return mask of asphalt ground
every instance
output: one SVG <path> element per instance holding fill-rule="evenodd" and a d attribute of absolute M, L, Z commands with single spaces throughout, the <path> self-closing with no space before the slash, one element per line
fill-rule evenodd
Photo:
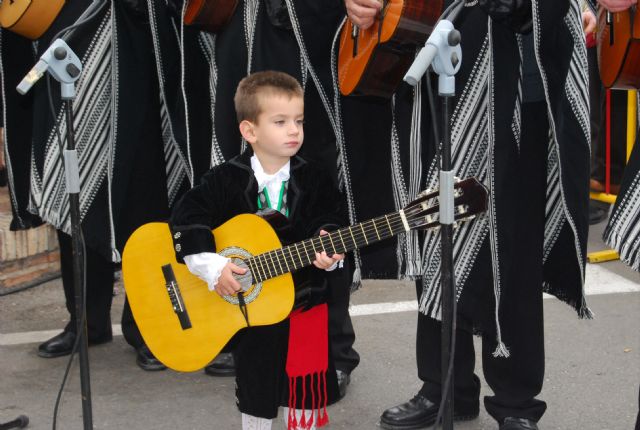
<path fill-rule="evenodd" d="M 638 389 L 640 382 L 640 276 L 619 262 L 610 262 L 587 267 L 588 304 L 595 313 L 595 320 L 579 320 L 571 308 L 552 298 L 545 299 L 546 361 L 545 383 L 540 397 L 549 407 L 539 424 L 541 429 L 632 430 L 638 408 Z M 144 372 L 135 365 L 135 354 L 120 335 L 115 335 L 113 342 L 89 348 L 94 429 L 204 429 L 223 430 L 240 428 L 240 415 L 235 406 L 233 378 L 212 377 L 200 372 L 185 374 L 170 371 Z M 330 429 L 376 429 L 380 414 L 384 409 L 407 400 L 419 390 L 415 361 L 416 293 L 412 283 L 400 281 L 365 281 L 363 288 L 352 296 L 352 316 L 357 338 L 355 347 L 361 356 L 361 363 L 353 373 L 346 398 L 329 408 Z M 37 345 L 60 331 L 68 321 L 61 283 L 57 280 L 0 298 L 0 424 L 23 414 L 30 418 L 30 429 L 52 429 L 54 404 L 69 357 L 43 359 L 36 355 Z M 83 429 L 78 365 L 73 365 L 63 396 L 57 421 L 57 429 Z M 457 430 L 497 429 L 497 425 L 481 406 L 479 419 L 454 425 Z M 124 295 L 120 285 L 112 309 L 112 322 L 119 323 Z M 592 228 L 591 250 L 604 247 L 598 239 L 602 225 Z M 491 393 L 481 374 L 481 360 L 478 354 L 477 370 L 482 382 L 482 396 Z M 285 428 L 281 420 L 273 429 Z M 119 333 L 119 326 L 114 324 L 115 333 Z"/>

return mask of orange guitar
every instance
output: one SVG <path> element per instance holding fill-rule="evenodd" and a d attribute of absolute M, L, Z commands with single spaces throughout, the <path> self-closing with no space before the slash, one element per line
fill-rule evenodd
<path fill-rule="evenodd" d="M 64 5 L 64 0 L 3 0 L 0 4 L 0 25 L 4 28 L 13 32 L 19 34 L 32 40 L 38 39 L 51 25 Z"/>
<path fill-rule="evenodd" d="M 640 88 L 640 15 L 636 10 L 636 5 L 626 11 L 611 13 L 600 7 L 598 14 L 598 52 L 600 73 L 603 84 L 606 88 L 625 89 L 635 89 Z"/>
<path fill-rule="evenodd" d="M 396 90 L 414 58 L 417 46 L 422 46 L 426 41 L 443 10 L 443 0 L 383 0 L 383 7 L 376 22 L 365 30 L 360 29 L 347 19 L 340 36 L 338 74 L 340 90 L 343 95 L 363 95 L 390 98 Z"/>
<path fill-rule="evenodd" d="M 187 7 L 184 18 L 184 23 L 197 28 L 201 30 L 216 33 L 226 25 L 231 18 L 238 4 L 238 0 L 188 0 Z"/>

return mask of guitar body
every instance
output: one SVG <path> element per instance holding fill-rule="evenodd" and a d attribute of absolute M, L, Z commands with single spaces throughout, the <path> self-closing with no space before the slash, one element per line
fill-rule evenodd
<path fill-rule="evenodd" d="M 38 39 L 51 25 L 64 5 L 64 0 L 4 0 L 0 5 L 0 25 L 4 28 L 13 32 L 19 34 L 32 40 Z"/>
<path fill-rule="evenodd" d="M 147 345 L 156 357 L 169 368 L 179 371 L 197 371 L 210 363 L 236 332 L 248 325 L 238 305 L 230 303 L 208 288 L 206 284 L 188 271 L 186 265 L 177 263 L 170 231 L 167 223 L 150 223 L 138 228 L 128 240 L 123 253 L 122 268 L 125 288 L 135 321 Z M 235 217 L 213 231 L 218 252 L 242 260 L 248 255 L 256 255 L 282 246 L 277 233 L 269 222 L 258 215 L 244 214 Z M 294 286 L 291 273 L 287 273 L 263 282 L 257 288 L 254 284 L 246 293 L 248 317 L 252 326 L 274 324 L 283 320 L 290 314 L 294 303 Z M 185 329 L 175 312 L 172 301 L 167 289 L 162 267 L 171 264 L 191 327 Z M 251 293 L 258 293 L 255 299 L 249 303 Z"/>
<path fill-rule="evenodd" d="M 417 46 L 422 46 L 432 31 L 443 9 L 443 0 L 387 0 L 383 18 L 365 30 L 359 29 L 357 41 L 353 38 L 353 24 L 347 19 L 340 35 L 338 74 L 340 90 L 343 95 L 373 96 L 391 98 L 414 59 Z"/>
<path fill-rule="evenodd" d="M 600 8 L 598 14 L 598 52 L 600 73 L 603 84 L 606 88 L 625 89 L 635 89 L 640 88 L 640 13 L 631 10 L 615 13 L 608 13 L 604 8 Z"/>
<path fill-rule="evenodd" d="M 238 4 L 238 0 L 188 0 L 187 7 L 184 18 L 184 23 L 195 27 L 201 30 L 215 33 L 221 30 L 230 20 Z"/>

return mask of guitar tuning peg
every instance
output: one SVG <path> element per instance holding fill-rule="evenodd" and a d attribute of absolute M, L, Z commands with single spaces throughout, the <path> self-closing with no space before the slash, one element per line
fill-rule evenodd
<path fill-rule="evenodd" d="M 460 177 L 454 176 L 454 182 L 457 183 L 461 182 L 463 180 Z"/>

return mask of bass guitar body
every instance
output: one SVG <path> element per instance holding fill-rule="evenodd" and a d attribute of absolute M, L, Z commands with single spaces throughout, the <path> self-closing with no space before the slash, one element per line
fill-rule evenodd
<path fill-rule="evenodd" d="M 635 6 L 627 11 L 612 13 L 600 8 L 598 14 L 598 52 L 600 73 L 603 84 L 606 88 L 623 89 L 635 89 L 640 88 L 640 15 Z"/>
<path fill-rule="evenodd" d="M 373 96 L 391 98 L 414 59 L 417 47 L 423 45 L 432 31 L 443 9 L 443 0 L 385 0 L 379 16 L 373 25 L 364 30 L 356 28 L 351 21 L 347 19 L 341 31 L 339 48 L 338 75 L 340 90 L 343 95 Z"/>
<path fill-rule="evenodd" d="M 236 296 L 223 298 L 216 293 L 208 290 L 207 284 L 189 272 L 185 264 L 177 263 L 170 230 L 166 223 L 148 223 L 136 230 L 127 242 L 123 255 L 122 268 L 125 288 L 135 321 L 147 345 L 156 357 L 169 368 L 179 371 L 197 371 L 210 363 L 237 331 L 248 325 L 240 309 Z M 278 235 L 270 223 L 262 217 L 252 214 L 244 214 L 235 217 L 213 231 L 218 252 L 228 257 L 241 267 L 248 257 L 278 248 L 282 246 Z M 254 285 L 249 281 L 244 296 L 249 323 L 253 326 L 274 324 L 285 319 L 290 313 L 294 304 L 294 284 L 290 272 Z"/>
<path fill-rule="evenodd" d="M 64 0 L 3 0 L 0 4 L 0 25 L 4 28 L 8 30 L 21 35 L 32 40 L 38 39 L 51 25 L 64 5 Z"/>

